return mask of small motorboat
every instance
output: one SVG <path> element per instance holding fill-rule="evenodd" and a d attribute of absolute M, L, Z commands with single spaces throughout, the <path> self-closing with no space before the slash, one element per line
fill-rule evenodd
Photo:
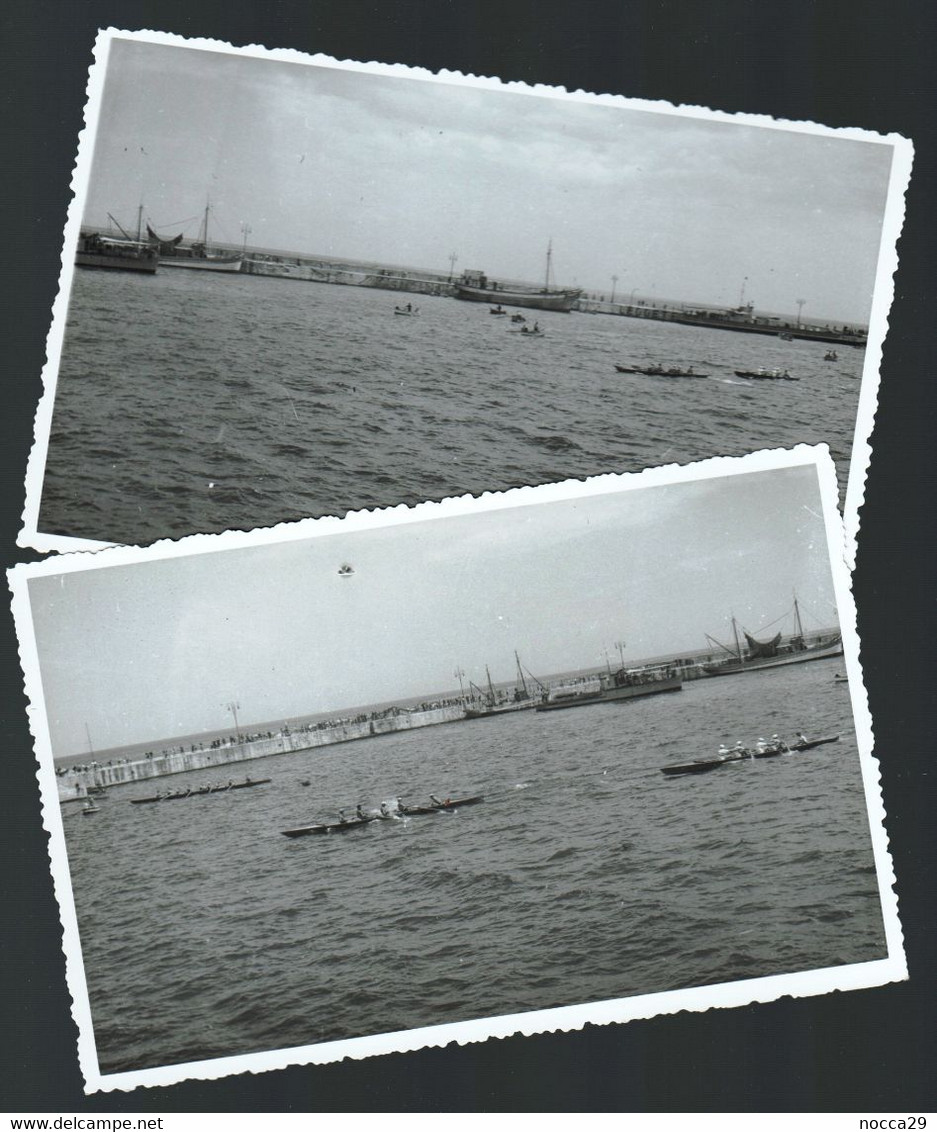
<path fill-rule="evenodd" d="M 824 361 L 838 361 L 838 355 L 835 350 L 828 350 L 824 355 Z"/>
<path fill-rule="evenodd" d="M 400 316 L 417 316 L 419 313 L 419 307 L 414 307 L 408 303 L 405 307 L 395 306 L 394 310 L 394 314 Z"/>

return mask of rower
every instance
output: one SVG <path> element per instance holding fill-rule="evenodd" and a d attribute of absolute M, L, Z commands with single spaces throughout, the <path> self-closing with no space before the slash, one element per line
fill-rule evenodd
<path fill-rule="evenodd" d="M 719 745 L 718 755 L 720 758 L 724 758 L 728 756 L 730 752 L 724 743 Z"/>
<path fill-rule="evenodd" d="M 805 743 L 809 742 L 809 741 L 803 732 L 799 731 L 797 735 L 798 741 Z"/>
<path fill-rule="evenodd" d="M 756 744 L 756 751 L 759 753 L 765 753 L 767 746 L 766 740 L 762 737 L 759 737 Z"/>
<path fill-rule="evenodd" d="M 431 801 L 434 805 L 441 806 L 445 804 L 439 800 L 433 793 L 429 795 Z"/>
<path fill-rule="evenodd" d="M 359 820 L 365 820 L 366 816 L 364 812 L 360 803 L 356 807 L 356 815 Z"/>
<path fill-rule="evenodd" d="M 347 820 L 345 816 L 344 810 L 339 810 L 338 813 L 339 820 L 339 824 L 343 825 L 347 823 Z"/>

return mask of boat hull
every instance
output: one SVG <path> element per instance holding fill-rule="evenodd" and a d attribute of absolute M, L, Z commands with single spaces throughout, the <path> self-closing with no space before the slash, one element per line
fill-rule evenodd
<path fill-rule="evenodd" d="M 241 273 L 243 258 L 239 256 L 231 258 L 227 257 L 210 258 L 179 256 L 160 256 L 159 261 L 159 266 L 226 273 Z"/>
<path fill-rule="evenodd" d="M 326 835 L 334 833 L 345 833 L 380 821 L 393 819 L 397 815 L 390 813 L 388 814 L 376 814 L 363 818 L 355 818 L 337 823 L 316 824 L 280 831 L 284 836 L 295 839 L 299 837 L 315 835 Z M 400 816 L 415 816 L 454 811 L 458 808 L 479 803 L 485 799 L 480 795 L 453 800 L 439 805 L 404 807 L 399 810 Z"/>
<path fill-rule="evenodd" d="M 779 747 L 762 751 L 755 749 L 747 749 L 740 751 L 731 751 L 726 755 L 711 759 L 699 760 L 683 764 L 676 764 L 660 768 L 663 774 L 670 777 L 704 773 L 714 770 L 731 763 L 742 761 L 777 757 L 787 754 L 811 750 L 817 747 L 838 741 L 839 735 L 822 737 L 815 740 L 799 741 L 792 744 L 783 744 Z"/>
<path fill-rule="evenodd" d="M 587 692 L 564 699 L 543 702 L 535 706 L 537 711 L 552 711 L 601 703 L 620 702 L 653 695 L 682 691 L 682 683 L 679 677 L 669 677 L 664 679 L 628 685 L 618 686 L 593 692 Z"/>
<path fill-rule="evenodd" d="M 465 719 L 473 719 L 490 718 L 495 716 L 511 714 L 521 711 L 529 710 L 536 705 L 531 701 L 512 703 L 493 707 L 469 708 L 465 709 Z"/>
<path fill-rule="evenodd" d="M 157 257 L 144 254 L 140 256 L 86 252 L 79 251 L 76 255 L 76 265 L 84 267 L 131 271 L 139 273 L 154 274 L 157 269 Z"/>
<path fill-rule="evenodd" d="M 423 806 L 402 807 L 399 812 L 405 816 L 413 816 L 430 814 L 434 813 L 451 812 L 459 808 L 480 803 L 485 800 L 483 795 L 478 795 L 448 801 L 438 805 L 434 804 Z"/>
<path fill-rule="evenodd" d="M 744 661 L 733 660 L 718 664 L 702 666 L 707 676 L 725 676 L 780 667 L 843 655 L 843 645 L 841 641 L 820 648 L 806 649 L 800 652 Z"/>
<path fill-rule="evenodd" d="M 212 794 L 227 793 L 231 791 L 251 788 L 267 784 L 272 780 L 268 778 L 233 783 L 224 786 L 203 788 L 179 793 L 152 796 L 130 800 L 131 804 L 137 805 L 148 804 L 205 796 Z"/>
<path fill-rule="evenodd" d="M 531 292 L 521 292 L 497 289 L 473 287 L 461 284 L 455 284 L 455 298 L 466 301 L 549 311 L 570 312 L 581 294 L 579 290 Z"/>
<path fill-rule="evenodd" d="M 615 368 L 617 372 L 631 374 L 636 374 L 648 376 L 673 377 L 686 378 L 706 378 L 710 375 L 704 373 L 690 372 L 685 370 L 675 369 L 666 370 L 662 368 L 658 369 L 646 367 L 629 367 L 616 364 Z"/>

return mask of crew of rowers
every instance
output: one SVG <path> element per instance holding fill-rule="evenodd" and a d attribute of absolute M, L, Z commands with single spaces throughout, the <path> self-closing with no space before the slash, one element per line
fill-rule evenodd
<path fill-rule="evenodd" d="M 774 733 L 769 741 L 760 736 L 755 745 L 754 750 L 754 755 L 763 755 L 782 752 L 789 749 L 786 743 L 781 740 L 777 733 Z M 740 741 L 736 741 L 734 747 L 730 748 L 721 743 L 718 752 L 718 757 L 724 759 L 746 757 L 752 753 Z M 805 743 L 810 742 L 803 732 L 798 732 L 796 742 Z"/>
<path fill-rule="evenodd" d="M 385 801 L 381 802 L 378 813 L 365 811 L 360 803 L 356 806 L 354 819 L 347 818 L 343 809 L 338 810 L 338 820 L 341 825 L 347 824 L 349 820 L 366 821 L 374 820 L 379 817 L 384 819 L 406 814 L 407 808 L 401 798 L 397 797 L 391 806 Z M 429 794 L 430 800 L 433 805 L 442 808 L 449 806 L 452 800 L 448 797 L 445 801 L 440 800 L 434 794 Z"/>

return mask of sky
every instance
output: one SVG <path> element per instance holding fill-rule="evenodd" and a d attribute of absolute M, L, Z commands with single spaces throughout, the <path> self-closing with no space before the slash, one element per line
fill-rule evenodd
<path fill-rule="evenodd" d="M 252 246 L 448 271 L 450 254 L 457 255 L 456 270 L 481 269 L 493 278 L 538 281 L 544 278 L 546 249 L 552 239 L 555 283 L 609 295 L 616 275 L 616 298 L 665 298 L 736 305 L 743 294 L 761 310 L 792 314 L 802 298 L 804 317 L 868 321 L 892 152 L 892 145 L 518 93 L 117 39 L 111 47 L 83 223 L 104 227 L 109 213 L 133 229 L 139 205 L 161 235 L 195 234 L 207 200 L 212 201 L 212 233 L 219 242 L 239 244 L 246 224 Z"/>
<path fill-rule="evenodd" d="M 625 663 L 667 653 L 706 649 L 706 633 L 731 641 L 730 616 L 756 632 L 789 611 L 796 590 L 807 630 L 837 623 L 816 469 L 811 465 L 624 491 L 164 559 L 143 551 L 140 561 L 30 579 L 29 591 L 46 708 L 55 758 L 87 751 L 87 727 L 98 750 L 230 727 L 229 701 L 240 703 L 240 726 L 457 689 L 456 669 L 483 685 L 487 664 L 496 683 L 515 676 L 514 650 L 534 675 L 602 665 L 623 641 Z M 346 562 L 356 571 L 348 578 L 337 573 Z M 792 631 L 791 621 L 773 627 Z"/>

